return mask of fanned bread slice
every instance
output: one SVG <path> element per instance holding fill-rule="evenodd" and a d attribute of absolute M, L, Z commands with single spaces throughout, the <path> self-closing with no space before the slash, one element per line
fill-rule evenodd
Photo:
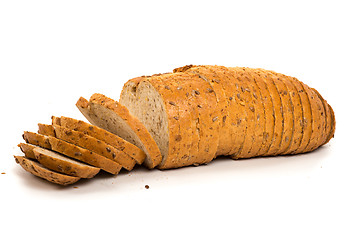
<path fill-rule="evenodd" d="M 57 138 L 70 143 L 89 150 L 98 154 L 114 161 L 122 165 L 122 167 L 128 170 L 132 170 L 136 163 L 134 159 L 129 156 L 122 151 L 117 149 L 102 141 L 91 136 L 78 131 L 76 131 L 62 127 L 58 125 L 53 125 L 54 131 L 55 129 L 55 134 L 56 138 Z"/>
<path fill-rule="evenodd" d="M 34 148 L 38 147 L 38 146 L 31 144 L 25 143 L 21 143 L 17 145 L 21 150 L 24 154 L 26 158 L 32 159 L 36 159 L 36 158 L 33 151 Z"/>
<path fill-rule="evenodd" d="M 42 147 L 47 149 L 51 149 L 51 146 L 49 141 L 49 137 L 39 134 L 33 132 L 25 131 L 24 130 L 23 139 L 24 139 L 26 143 L 31 144 Z"/>
<path fill-rule="evenodd" d="M 15 161 L 23 167 L 26 171 L 31 173 L 34 175 L 44 179 L 51 182 L 62 185 L 69 185 L 74 183 L 81 179 L 78 177 L 69 176 L 64 174 L 58 173 L 49 169 L 46 168 L 39 163 L 22 156 L 13 156 L 15 157 Z"/>
<path fill-rule="evenodd" d="M 145 152 L 147 156 L 143 164 L 149 168 L 153 168 L 161 163 L 162 157 L 159 148 L 150 134 L 143 124 L 136 118 L 130 114 L 128 110 L 117 102 L 101 94 L 93 94 L 89 101 L 81 97 L 76 104 L 79 109 L 88 120 L 92 124 L 104 129 L 116 135 L 137 146 Z"/>
<path fill-rule="evenodd" d="M 95 176 L 100 170 L 100 168 L 90 166 L 60 154 L 40 147 L 37 147 L 32 150 L 36 158 L 41 164 L 47 168 L 60 173 L 77 177 L 86 178 L 91 178 Z"/>
<path fill-rule="evenodd" d="M 82 132 L 89 135 L 110 145 L 124 152 L 135 160 L 138 164 L 142 164 L 146 158 L 146 154 L 139 148 L 131 143 L 112 133 L 104 129 L 100 128 L 96 126 L 83 121 L 63 116 L 59 117 L 54 117 L 53 115 L 52 120 L 53 125 L 56 124 L 69 129 L 76 131 Z"/>
<path fill-rule="evenodd" d="M 25 139 L 26 143 L 31 144 L 45 148 L 62 154 L 88 164 L 99 168 L 103 170 L 112 174 L 118 174 L 122 167 L 121 165 L 112 160 L 102 156 L 94 152 L 92 152 L 86 149 L 70 143 L 64 141 L 51 136 L 47 136 L 31 132 L 26 131 L 23 135 L 24 139 Z"/>
<path fill-rule="evenodd" d="M 21 143 L 18 145 L 24 154 L 26 158 L 38 160 L 43 166 L 53 171 L 77 177 L 86 178 L 91 178 L 95 176 L 100 170 L 100 168 L 93 167 L 62 155 L 53 151 L 42 148 L 35 145 L 25 143 Z"/>

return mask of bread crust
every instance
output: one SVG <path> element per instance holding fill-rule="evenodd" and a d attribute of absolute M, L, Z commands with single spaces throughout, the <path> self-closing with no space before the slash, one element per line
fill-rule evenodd
<path fill-rule="evenodd" d="M 55 183 L 61 185 L 69 185 L 74 183 L 81 179 L 80 178 L 66 175 L 52 171 L 44 167 L 39 163 L 26 158 L 27 157 L 19 156 L 14 156 L 17 163 L 23 167 L 23 169 L 38 177 L 42 178 L 50 182 Z"/>

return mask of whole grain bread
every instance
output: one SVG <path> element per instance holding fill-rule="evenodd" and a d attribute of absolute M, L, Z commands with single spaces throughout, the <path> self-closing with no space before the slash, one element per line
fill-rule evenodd
<path fill-rule="evenodd" d="M 39 147 L 37 146 L 32 144 L 24 143 L 20 143 L 16 146 L 18 146 L 24 154 L 26 158 L 31 159 L 36 159 L 36 158 L 33 151 L 34 148 Z"/>
<path fill-rule="evenodd" d="M 56 172 L 46 168 L 39 163 L 22 156 L 14 156 L 16 161 L 23 169 L 32 174 L 39 177 L 51 182 L 62 185 L 69 185 L 74 183 L 80 180 L 80 178 L 78 177 L 70 176 Z"/>
<path fill-rule="evenodd" d="M 37 147 L 32 150 L 36 158 L 41 164 L 47 168 L 57 172 L 72 176 L 83 178 L 91 178 L 95 176 L 100 170 L 100 168 L 94 167 L 80 162 L 60 154 L 50 150 L 45 149 L 40 147 Z"/>
<path fill-rule="evenodd" d="M 102 141 L 91 136 L 78 131 L 76 131 L 57 125 L 52 125 L 54 129 L 56 138 L 60 139 L 64 141 L 78 146 L 89 150 L 114 161 L 120 164 L 124 168 L 128 170 L 132 170 L 136 163 L 136 161 L 122 151 L 117 149 L 110 145 Z"/>
<path fill-rule="evenodd" d="M 193 137 L 184 137 L 187 141 L 191 142 L 190 146 L 205 156 L 207 162 L 211 161 L 212 157 L 206 155 L 205 147 L 211 132 L 203 128 L 210 127 L 209 122 L 201 120 L 206 118 L 199 116 L 201 112 L 193 108 L 195 103 L 201 106 L 206 104 L 214 106 L 203 113 L 209 115 L 215 115 L 215 110 L 219 112 L 219 128 L 217 129 L 218 139 L 214 138 L 212 147 L 216 148 L 216 155 L 230 155 L 235 159 L 259 156 L 268 156 L 301 153 L 311 151 L 326 143 L 333 135 L 334 125 L 334 115 L 330 105 L 315 91 L 295 78 L 263 69 L 239 68 L 228 68 L 220 66 L 196 66 L 191 65 L 175 69 L 172 74 L 153 75 L 130 80 L 124 85 L 119 102 L 129 109 L 131 113 L 141 121 L 152 135 L 159 147 L 164 157 L 161 166 L 165 168 L 171 168 L 194 164 L 195 160 L 179 160 L 179 156 L 183 156 L 188 150 L 189 145 L 183 144 L 181 140 L 177 143 L 172 140 L 186 131 L 181 130 L 184 121 L 192 115 L 195 123 L 195 131 L 188 130 L 187 134 L 192 131 Z M 186 97 L 178 94 L 173 90 L 174 86 L 184 85 L 185 80 L 177 80 L 179 73 L 190 76 L 195 73 L 202 81 L 202 85 L 207 84 L 214 93 L 216 104 L 211 104 L 204 98 L 191 98 L 186 100 L 188 104 L 183 104 Z M 180 111 L 194 113 L 182 120 Z M 198 136 L 198 147 L 196 143 L 196 136 Z M 163 165 L 167 162 L 172 164 Z M 173 118 L 178 119 L 176 123 Z M 191 78 L 196 83 L 195 78 Z M 148 114 L 153 112 L 158 114 Z"/>
<path fill-rule="evenodd" d="M 142 164 L 145 159 L 146 155 L 142 150 L 131 143 L 110 132 L 91 124 L 87 123 L 83 121 L 63 116 L 59 117 L 52 116 L 52 122 L 53 124 L 61 126 L 71 130 L 78 131 L 93 137 L 106 143 L 110 145 L 119 150 L 124 152 L 132 158 L 139 164 Z"/>
<path fill-rule="evenodd" d="M 112 174 L 118 174 L 122 167 L 122 166 L 114 161 L 89 150 L 56 138 L 52 136 L 46 136 L 41 134 L 25 131 L 23 135 L 26 143 L 42 147 L 46 149 L 52 150 L 61 154 L 88 164 L 92 166 L 97 167 L 103 170 Z"/>

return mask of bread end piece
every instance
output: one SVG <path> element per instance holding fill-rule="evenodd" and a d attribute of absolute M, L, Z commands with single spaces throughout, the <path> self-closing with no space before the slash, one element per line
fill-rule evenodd
<path fill-rule="evenodd" d="M 42 178 L 50 182 L 65 186 L 68 185 L 72 184 L 80 180 L 80 178 L 66 175 L 55 172 L 46 168 L 39 163 L 22 156 L 13 156 L 15 157 L 15 161 L 23 167 L 23 169 L 38 177 Z"/>

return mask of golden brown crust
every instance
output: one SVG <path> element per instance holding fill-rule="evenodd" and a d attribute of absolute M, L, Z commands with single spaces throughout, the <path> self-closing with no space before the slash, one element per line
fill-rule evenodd
<path fill-rule="evenodd" d="M 21 165 L 22 166 L 24 170 L 33 174 L 34 175 L 44 179 L 50 182 L 55 183 L 61 185 L 69 185 L 74 183 L 81 179 L 80 178 L 66 175 L 52 171 L 44 167 L 39 163 L 26 158 L 27 157 L 19 156 L 14 156 L 17 163 Z"/>
<path fill-rule="evenodd" d="M 336 125 L 336 121 L 334 112 L 331 106 L 331 105 L 328 104 L 329 110 L 330 110 L 331 120 L 331 129 L 329 134 L 327 138 L 325 143 L 324 144 L 328 143 L 334 136 Z"/>
<path fill-rule="evenodd" d="M 153 168 L 161 163 L 162 157 L 160 151 L 155 141 L 150 134 L 143 124 L 136 118 L 130 114 L 129 110 L 117 102 L 101 94 L 93 94 L 88 102 L 101 105 L 105 107 L 114 112 L 123 119 L 138 136 L 144 145 L 148 152 L 151 161 L 147 165 L 148 168 Z"/>

